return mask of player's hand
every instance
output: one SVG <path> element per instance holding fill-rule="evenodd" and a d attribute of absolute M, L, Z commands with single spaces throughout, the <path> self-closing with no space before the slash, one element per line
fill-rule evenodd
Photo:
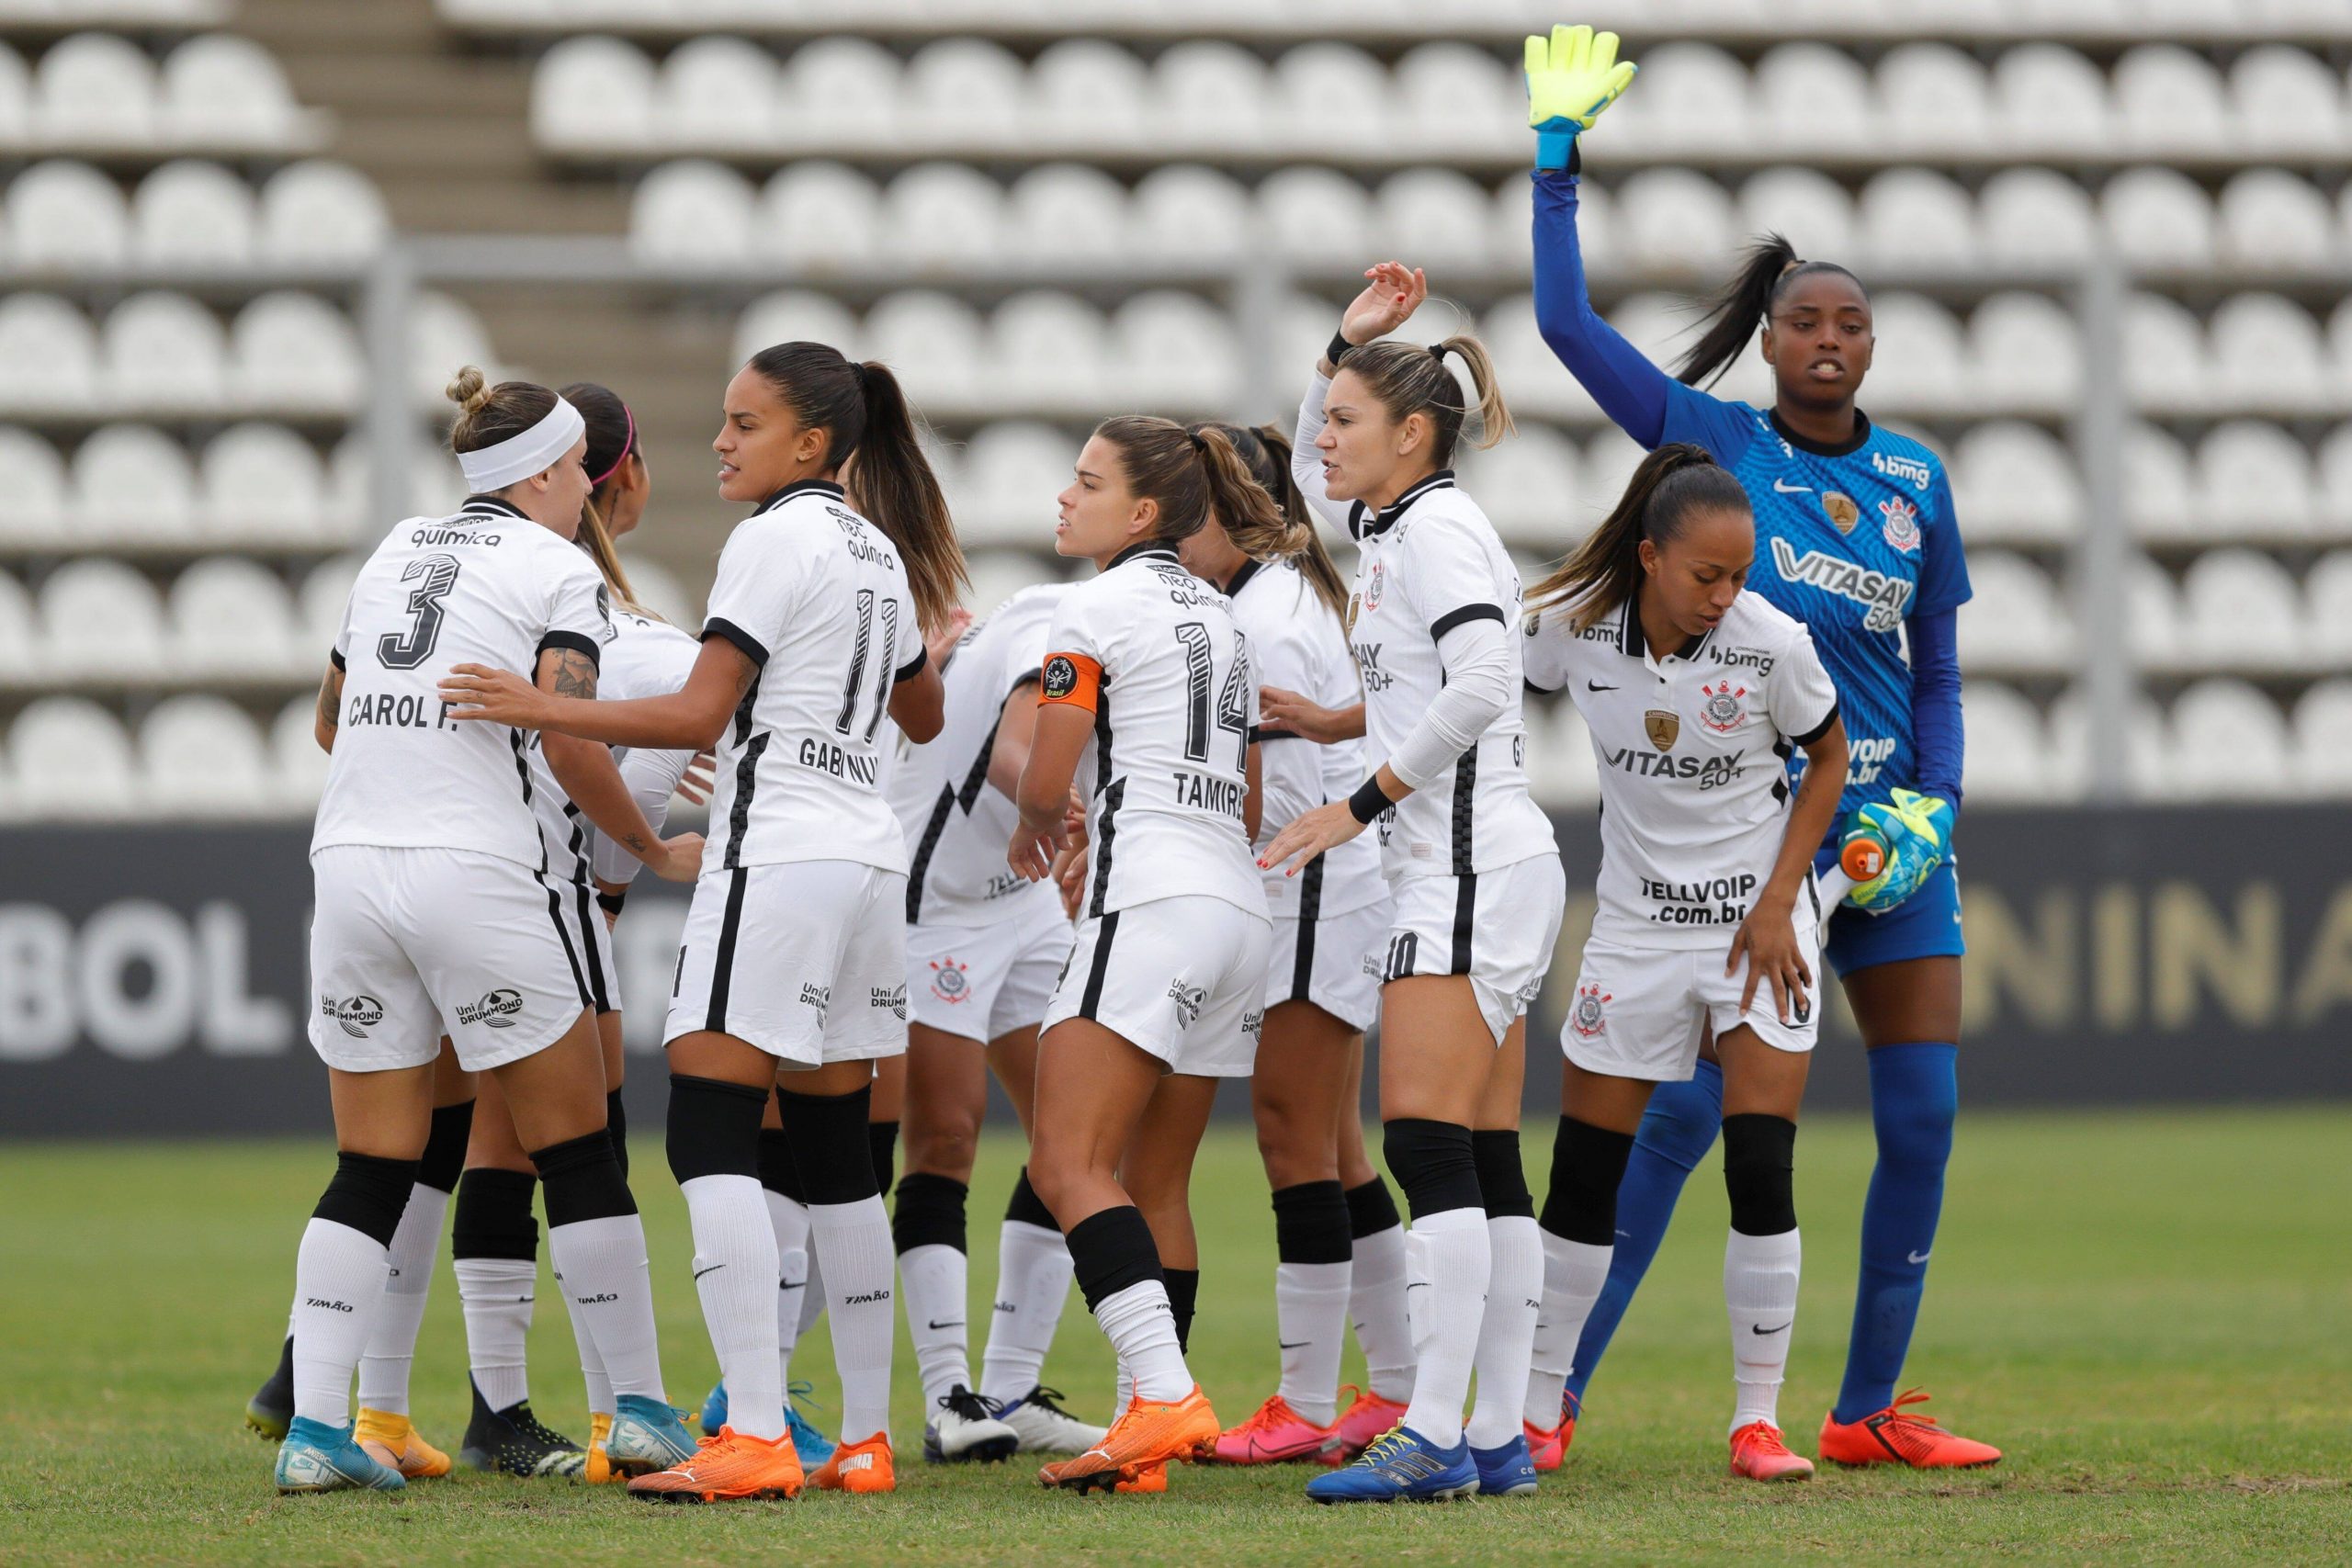
<path fill-rule="evenodd" d="M 1351 345 L 1366 344 L 1399 328 L 1427 299 L 1428 288 L 1424 272 L 1394 261 L 1378 263 L 1366 270 L 1367 287 L 1345 308 L 1339 333 Z"/>
<path fill-rule="evenodd" d="M 1846 903 L 1876 915 L 1896 907 L 1917 892 L 1949 854 L 1955 818 L 1954 809 L 1947 799 L 1896 788 L 1888 802 L 1874 802 L 1859 808 L 1848 825 L 1865 824 L 1876 829 L 1888 842 L 1886 863 L 1878 876 L 1858 886 L 1847 896 Z"/>
<path fill-rule="evenodd" d="M 1052 875 L 1057 858 L 1069 845 L 1067 816 L 1058 816 L 1043 824 L 1034 823 L 1024 815 L 1014 829 L 1008 847 L 1008 864 L 1016 874 L 1031 883 L 1045 880 Z"/>
<path fill-rule="evenodd" d="M 705 840 L 702 834 L 688 832 L 657 841 L 653 853 L 645 857 L 645 863 L 663 880 L 681 883 L 692 883 L 697 880 L 704 856 Z"/>
<path fill-rule="evenodd" d="M 515 672 L 473 663 L 455 664 L 440 683 L 437 695 L 454 719 L 492 722 L 519 728 L 542 729 L 548 728 L 554 712 L 551 695 Z"/>
<path fill-rule="evenodd" d="M 1760 982 L 1770 985 L 1777 1016 L 1784 1023 L 1801 1023 L 1810 1015 L 1813 976 L 1804 958 L 1795 926 L 1793 899 L 1768 894 L 1755 902 L 1736 933 L 1724 971 L 1726 977 L 1737 972 L 1743 958 L 1748 965 L 1738 1010 L 1744 1017 L 1748 1012 Z"/>
<path fill-rule="evenodd" d="M 925 638 L 925 649 L 929 662 L 944 671 L 946 663 L 964 635 L 972 625 L 974 617 L 970 612 L 959 605 L 951 609 L 943 622 L 928 633 Z"/>
<path fill-rule="evenodd" d="M 1315 857 L 1362 834 L 1365 825 L 1356 820 L 1347 800 L 1324 804 L 1301 814 L 1279 832 L 1257 863 L 1261 869 L 1283 868 L 1285 875 L 1295 876 Z"/>
<path fill-rule="evenodd" d="M 1054 874 L 1066 918 L 1075 920 L 1086 893 L 1091 856 L 1087 846 L 1080 845 L 1065 849 L 1057 858 Z"/>
<path fill-rule="evenodd" d="M 690 761 L 676 787 L 676 793 L 690 803 L 698 806 L 707 804 L 714 791 L 716 762 L 715 752 L 704 750 L 696 753 Z"/>
<path fill-rule="evenodd" d="M 1357 705 L 1344 710 L 1323 707 L 1302 694 L 1273 686 L 1262 686 L 1260 691 L 1261 731 L 1295 735 L 1317 744 L 1329 744 L 1341 740 L 1363 737 L 1363 705 Z"/>
<path fill-rule="evenodd" d="M 1530 107 L 1529 122 L 1538 134 L 1538 169 L 1567 169 L 1575 141 L 1633 81 L 1638 69 L 1632 62 L 1618 60 L 1619 35 L 1581 26 L 1555 26 L 1549 36 L 1532 35 L 1525 39 L 1524 68 Z"/>

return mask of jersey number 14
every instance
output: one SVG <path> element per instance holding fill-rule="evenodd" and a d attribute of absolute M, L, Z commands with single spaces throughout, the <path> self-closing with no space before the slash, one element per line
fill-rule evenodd
<path fill-rule="evenodd" d="M 1213 640 L 1204 623 L 1182 623 L 1174 629 L 1185 654 L 1187 670 L 1188 716 L 1184 755 L 1189 761 L 1206 763 L 1210 741 L 1210 691 L 1214 671 Z M 1216 696 L 1216 725 L 1237 737 L 1236 770 L 1245 768 L 1250 725 L 1248 702 L 1249 660 L 1246 641 L 1237 632 L 1235 660 Z"/>

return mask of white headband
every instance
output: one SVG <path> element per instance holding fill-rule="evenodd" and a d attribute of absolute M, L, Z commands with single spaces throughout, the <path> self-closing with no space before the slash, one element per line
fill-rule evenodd
<path fill-rule="evenodd" d="M 469 489 L 476 493 L 490 493 L 551 468 L 584 434 L 584 419 L 574 406 L 559 395 L 551 411 L 532 427 L 505 440 L 458 456 Z"/>

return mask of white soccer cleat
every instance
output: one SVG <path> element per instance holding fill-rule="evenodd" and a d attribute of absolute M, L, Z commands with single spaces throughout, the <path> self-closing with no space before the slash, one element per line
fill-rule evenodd
<path fill-rule="evenodd" d="M 1004 1403 L 997 1408 L 996 1418 L 1018 1436 L 1020 1452 L 1083 1453 L 1103 1442 L 1109 1428 L 1084 1423 L 1061 1407 L 1059 1401 L 1064 1397 L 1058 1390 L 1040 1385 L 1020 1399 Z"/>
<path fill-rule="evenodd" d="M 1021 1436 L 1015 1428 L 992 1414 L 989 1404 L 960 1382 L 938 1401 L 936 1416 L 925 1426 L 923 1451 L 927 1462 L 992 1462 L 1006 1460 L 1021 1448 Z"/>

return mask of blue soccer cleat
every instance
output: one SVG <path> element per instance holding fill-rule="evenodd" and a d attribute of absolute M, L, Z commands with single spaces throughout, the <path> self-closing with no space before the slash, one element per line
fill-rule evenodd
<path fill-rule="evenodd" d="M 627 1477 L 667 1470 L 691 1458 L 697 1449 L 695 1437 L 684 1427 L 684 1413 L 649 1395 L 619 1395 L 605 1449 L 608 1471 Z"/>
<path fill-rule="evenodd" d="M 830 1459 L 837 1446 L 799 1413 L 795 1403 L 810 1397 L 814 1386 L 805 1381 L 789 1384 L 786 1404 L 786 1421 L 797 1453 L 804 1467 L 818 1467 Z M 698 1420 L 705 1435 L 715 1435 L 727 1422 L 729 1403 L 724 1379 L 713 1386 L 702 1407 Z"/>
<path fill-rule="evenodd" d="M 1401 1425 L 1373 1442 L 1357 1460 L 1344 1467 L 1308 1481 L 1306 1495 L 1317 1503 L 1417 1501 L 1437 1501 L 1475 1495 L 1480 1489 L 1480 1473 L 1466 1442 L 1458 1442 L 1450 1449 L 1440 1448 Z"/>
<path fill-rule="evenodd" d="M 700 1428 L 706 1435 L 714 1436 L 726 1425 L 729 1404 L 725 1382 L 723 1378 L 712 1387 L 701 1407 L 698 1418 Z"/>
<path fill-rule="evenodd" d="M 1479 1478 L 1478 1495 L 1498 1496 L 1533 1495 L 1540 1484 L 1528 1442 L 1524 1435 L 1515 1435 L 1505 1443 L 1491 1449 L 1472 1449 L 1471 1453 Z"/>
<path fill-rule="evenodd" d="M 387 1491 L 404 1491 L 407 1483 L 400 1472 L 375 1460 L 359 1446 L 350 1427 L 336 1427 L 311 1418 L 293 1417 L 276 1460 L 275 1481 L 278 1491 L 284 1495 L 312 1494 L 351 1489 Z"/>

